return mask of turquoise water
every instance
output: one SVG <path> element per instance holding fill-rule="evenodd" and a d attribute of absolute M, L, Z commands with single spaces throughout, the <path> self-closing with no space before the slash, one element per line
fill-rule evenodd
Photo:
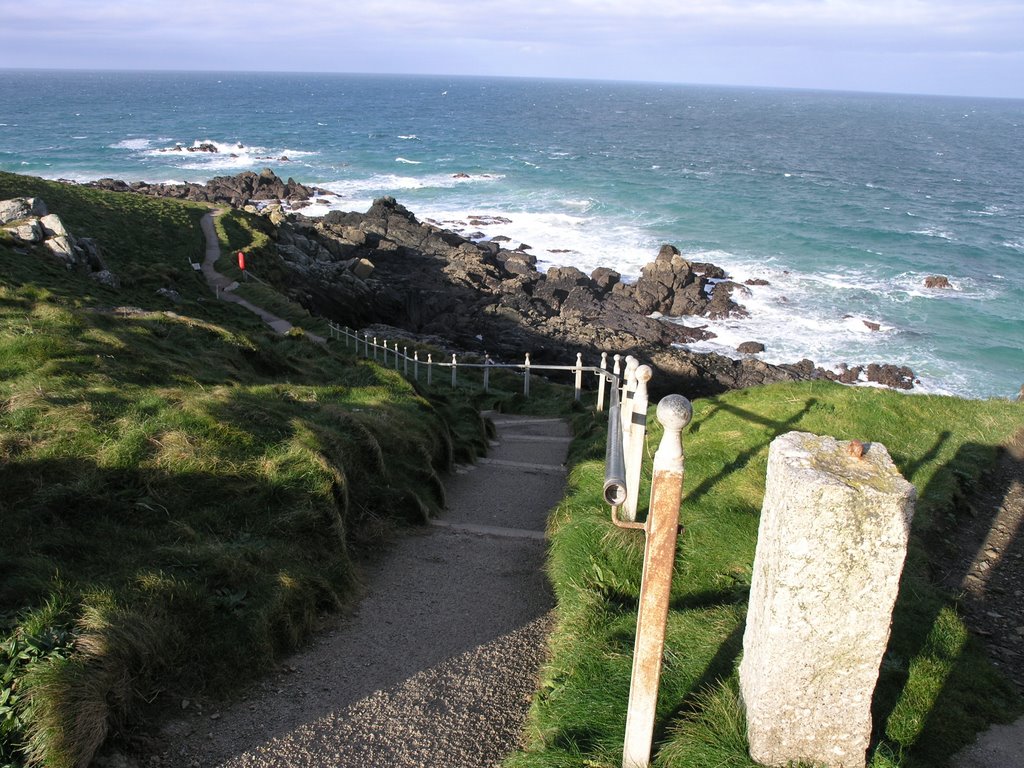
<path fill-rule="evenodd" d="M 366 209 L 374 197 L 391 193 L 418 215 L 475 236 L 505 235 L 531 246 L 543 265 L 612 266 L 633 277 L 665 241 L 675 244 L 691 259 L 715 261 L 737 279 L 762 278 L 770 282 L 739 299 L 751 312 L 750 319 L 707 323 L 719 338 L 696 348 L 730 352 L 741 340 L 763 341 L 768 361 L 789 362 L 808 357 L 823 365 L 893 362 L 913 367 L 925 390 L 975 397 L 1014 396 L 1024 381 L 1024 101 L 614 83 L 476 78 L 214 73 L 6 72 L 0 85 L 0 169 L 54 178 L 195 181 L 262 168 L 337 192 L 306 213 Z M 927 290 L 922 283 L 929 274 L 948 275 L 953 290 Z M 203 141 L 218 145 L 218 154 L 179 151 Z"/>

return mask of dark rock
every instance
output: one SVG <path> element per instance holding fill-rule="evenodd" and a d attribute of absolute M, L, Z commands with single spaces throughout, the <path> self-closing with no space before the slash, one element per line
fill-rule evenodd
<path fill-rule="evenodd" d="M 927 276 L 924 282 L 925 287 L 932 289 L 940 289 L 951 288 L 951 284 L 946 276 L 939 275 Z"/>
<path fill-rule="evenodd" d="M 770 282 L 764 279 L 758 278 L 752 278 L 744 281 L 744 284 L 748 286 L 766 286 L 770 285 Z"/>
<path fill-rule="evenodd" d="M 598 291 L 602 294 L 610 292 L 614 286 L 620 282 L 621 278 L 621 274 L 614 270 L 600 266 L 591 273 L 591 279 Z"/>
<path fill-rule="evenodd" d="M 737 351 L 744 354 L 757 354 L 765 351 L 765 345 L 762 343 L 754 341 L 741 342 L 737 347 Z"/>
<path fill-rule="evenodd" d="M 875 332 L 880 331 L 881 325 L 876 322 L 866 320 L 862 320 L 865 326 L 870 330 Z"/>

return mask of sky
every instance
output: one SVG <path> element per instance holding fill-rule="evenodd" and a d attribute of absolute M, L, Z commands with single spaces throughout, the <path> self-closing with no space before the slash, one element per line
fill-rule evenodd
<path fill-rule="evenodd" d="M 550 77 L 1024 98 L 1024 0 L 555 0 L 63 0 L 0 0 L 0 68 L 343 72 Z"/>

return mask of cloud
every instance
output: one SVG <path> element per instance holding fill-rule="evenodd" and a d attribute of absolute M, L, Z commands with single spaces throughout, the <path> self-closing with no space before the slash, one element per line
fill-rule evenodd
<path fill-rule="evenodd" d="M 759 58 L 788 63 L 795 73 L 783 85 L 807 81 L 809 65 L 844 54 L 850 57 L 840 65 L 845 83 L 870 56 L 893 65 L 923 56 L 946 55 L 934 65 L 953 67 L 956 57 L 990 57 L 1024 78 L 1024 0 L 539 0 L 370 0 L 345 4 L 321 0 L 219 0 L 177 0 L 173 5 L 153 0 L 35 0 L 31 3 L 0 0 L 0 66 L 113 66 L 145 68 L 419 72 L 697 80 L 716 66 L 724 73 L 744 70 L 734 59 L 745 56 L 754 72 Z"/>

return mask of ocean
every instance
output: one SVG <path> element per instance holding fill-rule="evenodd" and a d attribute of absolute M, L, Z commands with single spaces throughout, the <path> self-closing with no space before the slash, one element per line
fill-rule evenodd
<path fill-rule="evenodd" d="M 0 76 L 0 170 L 81 182 L 105 177 L 154 182 L 195 181 L 270 167 L 280 176 L 333 191 L 303 213 L 318 216 L 333 208 L 365 211 L 376 196 L 392 195 L 417 215 L 477 238 L 503 236 L 530 247 L 542 266 L 612 267 L 633 279 L 664 243 L 675 244 L 689 260 L 716 262 L 738 281 L 765 280 L 737 298 L 751 313 L 741 320 L 682 319 L 708 326 L 718 337 L 692 347 L 735 355 L 738 342 L 761 341 L 770 363 L 811 359 L 822 366 L 884 362 L 910 366 L 922 382 L 918 390 L 976 398 L 1015 397 L 1024 381 L 1024 101 L 613 82 L 388 75 L 6 71 Z M 929 275 L 948 276 L 950 289 L 925 288 Z M 211 143 L 219 152 L 187 151 Z"/>

